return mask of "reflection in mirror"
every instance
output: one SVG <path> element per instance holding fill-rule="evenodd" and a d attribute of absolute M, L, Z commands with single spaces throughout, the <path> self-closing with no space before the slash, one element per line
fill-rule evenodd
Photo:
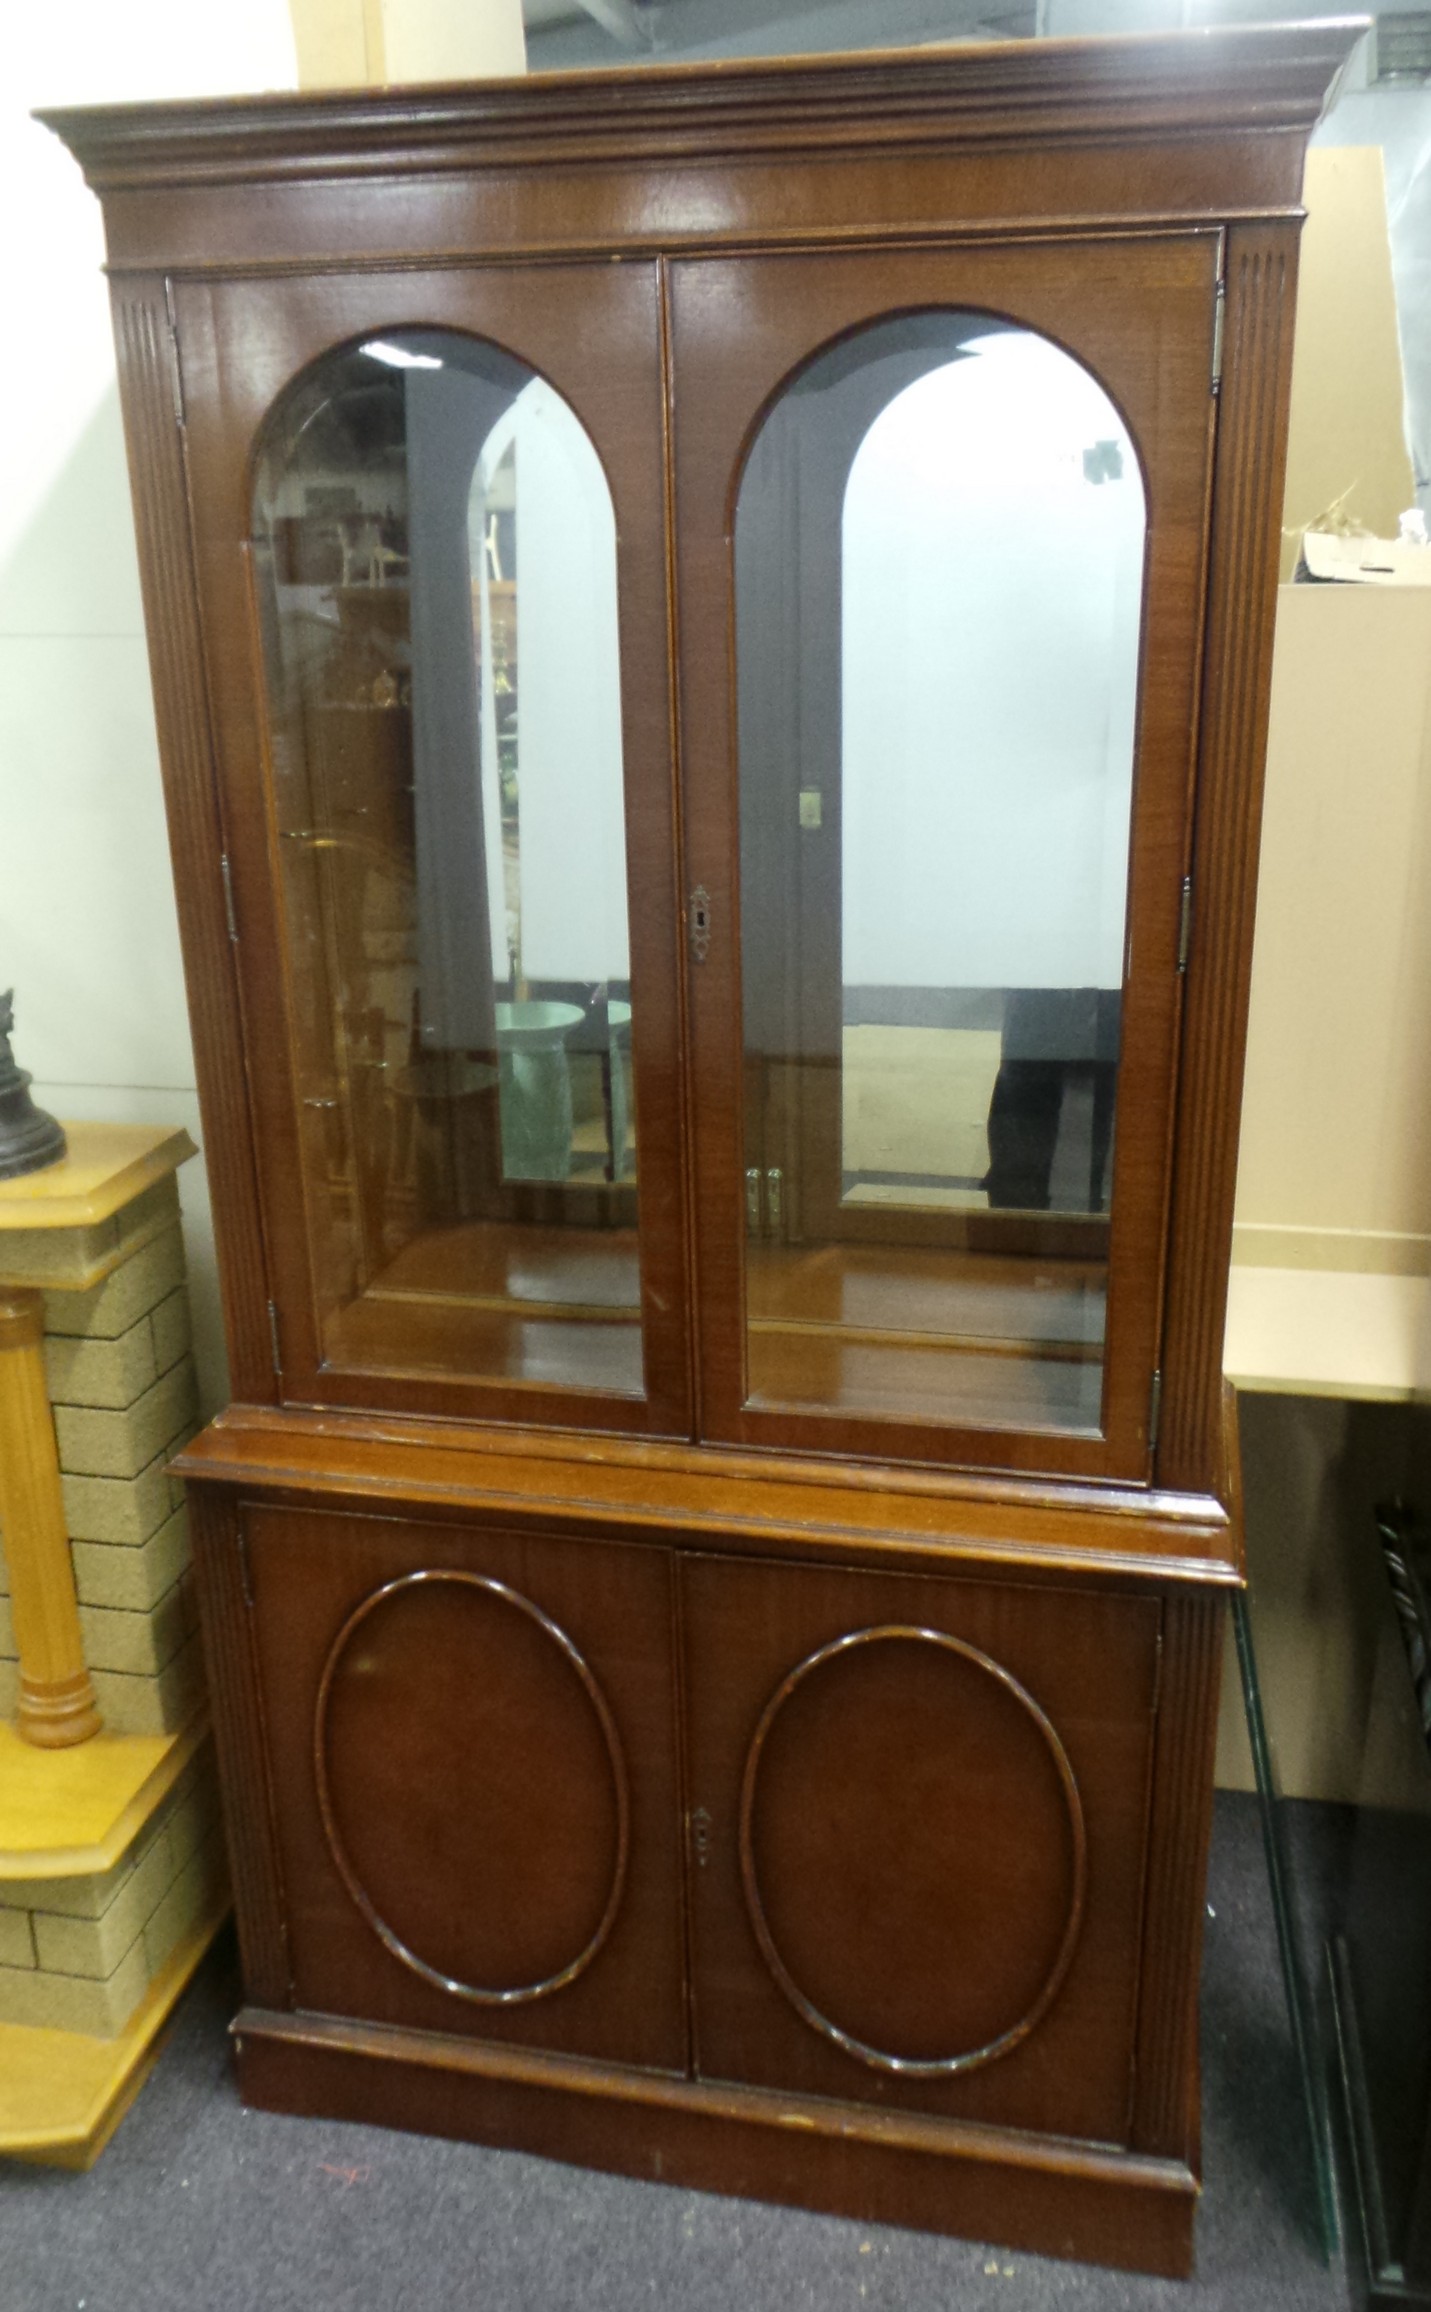
<path fill-rule="evenodd" d="M 842 341 L 800 373 L 768 412 L 745 468 L 735 521 L 746 1071 L 747 1369 L 750 1401 L 974 1425 L 1099 1427 L 1146 518 L 1136 450 L 1112 402 L 1088 372 L 1049 340 L 992 318 L 936 311 L 883 322 Z"/>
<path fill-rule="evenodd" d="M 253 556 L 267 680 L 306 1210 L 326 1358 L 336 1363 L 640 1393 L 642 1388 L 614 515 L 598 456 L 575 414 L 549 384 L 496 348 L 444 331 L 399 330 L 325 357 L 291 390 L 269 421 L 255 486 Z"/>

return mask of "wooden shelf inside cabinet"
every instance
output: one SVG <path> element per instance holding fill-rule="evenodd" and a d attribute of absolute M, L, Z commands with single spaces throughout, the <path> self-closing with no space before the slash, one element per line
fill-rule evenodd
<path fill-rule="evenodd" d="M 1103 42 L 1045 43 L 49 114 L 102 198 L 237 1401 L 185 1451 L 244 1954 L 243 2091 L 272 2108 L 359 2116 L 1167 2274 L 1190 2268 L 1197 2183 L 1196 1992 L 1223 1604 L 1242 1576 L 1220 1369 L 1303 146 L 1359 26 L 1327 22 Z M 186 381 L 183 454 L 172 424 L 171 321 Z M 210 871 L 223 824 L 233 914 Z"/>

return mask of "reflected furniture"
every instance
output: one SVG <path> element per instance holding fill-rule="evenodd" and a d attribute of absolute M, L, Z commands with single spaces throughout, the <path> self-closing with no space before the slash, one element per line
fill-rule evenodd
<path fill-rule="evenodd" d="M 1362 1769 L 1328 1948 L 1337 2059 L 1343 2096 L 1365 2300 L 1375 2307 L 1431 2305 L 1431 2203 L 1428 2199 L 1427 2148 L 1431 2117 L 1431 2004 L 1427 1998 L 1425 1952 L 1431 1917 L 1431 1692 L 1428 1688 L 1431 1561 L 1423 1508 L 1415 1497 L 1393 1496 L 1378 1506 L 1379 1554 L 1364 1534 L 1368 1557 L 1383 1561 Z M 1406 1469 L 1424 1502 L 1427 1433 L 1425 1404 L 1407 1416 Z"/>
<path fill-rule="evenodd" d="M 1267 1392 L 1238 1393 L 1246 1488 L 1247 1589 L 1235 1600 L 1235 1622 L 1251 1756 L 1261 1813 L 1288 2015 L 1305 2110 L 1289 2120 L 1289 2144 L 1310 2151 L 1304 2209 L 1310 2230 L 1313 2204 L 1328 2261 L 1344 2235 L 1354 2300 L 1385 2304 L 1429 2300 L 1423 2183 L 1431 2046 L 1423 1957 L 1431 1887 L 1426 1829 L 1431 1790 L 1426 1723 L 1425 1413 L 1370 1384 L 1344 1367 L 1343 1402 L 1325 1380 L 1320 1399 Z"/>
<path fill-rule="evenodd" d="M 1234 1267 L 1225 1357 L 1236 1386 L 1245 1486 L 1246 1586 L 1233 1605 L 1251 1769 L 1258 1795 L 1291 2036 L 1302 2088 L 1309 2174 L 1324 2254 L 1331 2261 L 1344 2237 L 1356 2299 L 1384 2303 L 1428 2300 L 1418 2184 L 1431 2066 L 1422 1959 L 1428 1887 L 1425 1827 L 1431 1780 L 1416 1665 L 1424 1662 L 1426 1419 L 1416 1357 L 1424 1278 Z"/>
<path fill-rule="evenodd" d="M 239 2077 L 254 2103 L 471 2136 L 678 2181 L 1174 2274 L 1189 2269 L 1198 2178 L 1197 1977 L 1223 1610 L 1241 1561 L 1220 1374 L 1303 149 L 1355 28 L 1327 25 L 50 114 L 103 199 L 164 765 L 224 1285 L 235 1401 L 186 1451 L 245 1967 Z M 1007 1039 L 1035 990 L 1106 1025 L 1049 1098 L 1047 1201 L 989 1193 L 988 1114 Z M 520 1004 L 568 1006 L 566 1148 L 521 1154 L 506 1036 Z"/>

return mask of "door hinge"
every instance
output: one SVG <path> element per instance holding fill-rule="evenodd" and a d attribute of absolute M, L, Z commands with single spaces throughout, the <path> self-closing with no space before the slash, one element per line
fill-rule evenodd
<path fill-rule="evenodd" d="M 279 1335 L 277 1309 L 274 1302 L 270 1299 L 267 1304 L 270 1332 L 273 1370 L 276 1378 L 282 1380 L 283 1370 Z"/>
<path fill-rule="evenodd" d="M 747 1232 L 752 1236 L 759 1236 L 762 1226 L 762 1174 L 759 1167 L 747 1167 L 745 1175 L 745 1188 Z"/>
<path fill-rule="evenodd" d="M 1219 278 L 1216 287 L 1211 376 L 1211 390 L 1214 396 L 1218 395 L 1222 379 L 1224 326 L 1226 303 L 1226 284 L 1224 278 Z"/>
<path fill-rule="evenodd" d="M 754 1166 L 747 1168 L 745 1175 L 745 1197 L 747 1232 L 753 1236 L 780 1236 L 783 1226 L 784 1200 L 784 1173 L 781 1167 L 762 1168 Z"/>
<path fill-rule="evenodd" d="M 230 865 L 227 854 L 223 852 L 220 856 L 220 867 L 228 934 L 231 943 L 237 944 L 239 938 L 234 903 Z"/>
<path fill-rule="evenodd" d="M 1180 975 L 1186 972 L 1189 958 L 1192 912 L 1193 879 L 1190 873 L 1182 880 L 1179 920 L 1176 969 Z"/>
<path fill-rule="evenodd" d="M 1162 1393 L 1162 1370 L 1157 1368 L 1152 1375 L 1150 1391 L 1148 1434 L 1148 1448 L 1150 1453 L 1156 1448 L 1160 1424 Z"/>
<path fill-rule="evenodd" d="M 237 1552 L 242 1592 L 246 1605 L 251 1613 L 254 1602 L 246 1539 L 241 1531 L 237 1539 Z"/>

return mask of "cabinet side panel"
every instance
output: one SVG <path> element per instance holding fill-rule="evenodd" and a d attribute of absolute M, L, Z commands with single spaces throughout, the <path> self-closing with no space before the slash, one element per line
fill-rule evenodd
<path fill-rule="evenodd" d="M 1221 1364 L 1236 1171 L 1238 1111 L 1243 1071 L 1277 578 L 1296 269 L 1296 227 L 1285 225 L 1234 228 L 1229 236 L 1223 366 L 1215 466 L 1212 557 L 1202 722 L 1201 769 L 1194 844 L 1194 897 L 1174 1169 L 1169 1286 L 1163 1360 L 1163 1418 L 1156 1481 L 1170 1488 L 1218 1492 L 1221 1482 Z"/>
<path fill-rule="evenodd" d="M 208 1167 L 214 1205 L 232 1389 L 240 1399 L 267 1401 L 275 1397 L 267 1314 L 268 1293 L 253 1162 L 240 1015 L 221 866 L 224 844 L 218 815 L 190 541 L 177 368 L 161 280 L 150 276 L 115 283 L 113 313 L 169 836 Z"/>
<path fill-rule="evenodd" d="M 290 2001 L 290 1977 L 282 1886 L 268 1782 L 261 1696 L 252 1640 L 252 1618 L 245 1590 L 241 1540 L 233 1497 L 193 1486 L 189 1492 L 189 1514 L 207 1673 L 213 1710 L 244 1978 L 250 1997 L 284 2009 Z"/>
<path fill-rule="evenodd" d="M 1171 1596 L 1164 1613 L 1160 1707 L 1153 1775 L 1152 1813 L 1137 2040 L 1132 2148 L 1198 2164 L 1198 2005 L 1206 1864 L 1213 1800 L 1213 1763 L 1220 1684 L 1224 1607 L 1221 1595 Z"/>

